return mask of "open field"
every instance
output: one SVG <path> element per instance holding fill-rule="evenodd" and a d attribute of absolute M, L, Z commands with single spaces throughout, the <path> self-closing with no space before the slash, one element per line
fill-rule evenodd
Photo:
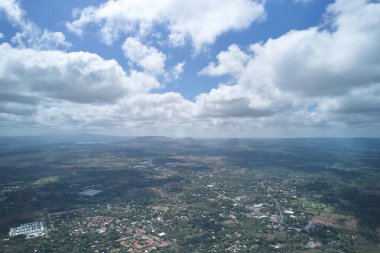
<path fill-rule="evenodd" d="M 333 227 L 338 229 L 347 230 L 355 232 L 359 231 L 358 230 L 358 220 L 351 216 L 333 213 L 325 213 L 321 212 L 321 213 L 315 215 L 312 219 L 313 222 L 324 226 Z"/>

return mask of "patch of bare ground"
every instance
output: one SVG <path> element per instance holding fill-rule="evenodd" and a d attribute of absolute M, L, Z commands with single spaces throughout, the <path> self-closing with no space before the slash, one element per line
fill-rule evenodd
<path fill-rule="evenodd" d="M 344 230 L 352 231 L 357 232 L 358 230 L 358 220 L 353 217 L 354 216 L 349 216 L 341 214 L 333 213 L 317 212 L 313 212 L 314 214 L 313 221 L 315 224 L 319 224 L 324 226 L 328 226 Z"/>
<path fill-rule="evenodd" d="M 153 206 L 152 209 L 156 211 L 165 212 L 167 212 L 170 208 L 171 207 L 165 206 Z"/>

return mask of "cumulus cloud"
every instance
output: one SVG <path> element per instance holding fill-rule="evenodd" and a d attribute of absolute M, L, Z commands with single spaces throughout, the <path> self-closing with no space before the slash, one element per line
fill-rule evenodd
<path fill-rule="evenodd" d="M 182 121 L 191 119 L 191 117 L 195 116 L 195 105 L 191 102 L 183 98 L 181 94 L 173 92 L 168 92 L 161 94 L 140 94 L 132 97 L 132 98 L 123 100 L 119 105 L 122 114 L 127 115 L 127 117 L 136 121 L 140 121 L 144 120 L 164 122 L 171 121 L 171 124 L 181 124 Z"/>
<path fill-rule="evenodd" d="M 244 86 L 236 85 L 231 86 L 222 84 L 217 88 L 213 89 L 208 93 L 202 94 L 196 97 L 196 103 L 199 108 L 200 115 L 204 117 L 233 118 L 249 117 L 254 118 L 272 116 L 281 111 L 292 109 L 293 104 L 292 103 L 285 94 L 281 94 L 278 90 L 271 89 L 253 90 L 247 90 Z"/>
<path fill-rule="evenodd" d="M 233 45 L 229 46 L 228 50 L 220 53 L 217 56 L 218 63 L 217 64 L 210 62 L 208 66 L 199 72 L 199 74 L 212 76 L 231 75 L 237 77 L 241 74 L 241 71 L 245 68 L 247 63 L 250 58 L 247 54 L 240 50 L 240 49 L 237 45 L 233 44 Z"/>
<path fill-rule="evenodd" d="M 138 65 L 146 71 L 155 75 L 162 75 L 165 71 L 165 65 L 166 57 L 164 54 L 154 47 L 144 45 L 137 39 L 133 37 L 127 38 L 122 47 L 125 57 L 133 63 Z"/>
<path fill-rule="evenodd" d="M 131 70 L 127 74 L 116 61 L 104 59 L 95 54 L 80 52 L 67 53 L 54 50 L 45 50 L 14 48 L 7 44 L 0 44 L 0 127 L 10 126 L 13 121 L 19 125 L 38 126 L 57 128 L 63 127 L 101 131 L 120 129 L 121 134 L 174 134 L 201 136 L 277 136 L 346 135 L 353 131 L 358 135 L 365 135 L 368 131 L 380 128 L 380 52 L 377 45 L 380 37 L 380 3 L 372 1 L 358 0 L 347 1 L 339 0 L 329 6 L 326 13 L 327 23 L 307 29 L 290 31 L 282 36 L 244 48 L 234 44 L 216 56 L 215 62 L 210 62 L 198 74 L 214 77 L 229 75 L 231 79 L 228 84 L 222 83 L 207 93 L 199 94 L 193 102 L 174 92 L 155 94 L 155 89 L 162 87 L 156 76 L 166 67 L 158 49 L 143 43 L 144 36 L 130 37 L 126 51 L 137 49 L 126 53 L 128 59 L 146 71 Z M 115 25 L 106 6 L 119 6 L 115 10 L 125 13 L 120 4 L 130 1 L 112 1 L 98 7 L 81 11 L 77 20 L 69 24 L 80 31 L 90 23 L 100 24 L 104 32 L 128 32 Z M 134 23 L 128 19 L 124 25 L 132 25 L 131 30 L 142 34 L 161 22 L 157 18 L 156 9 L 151 7 L 151 22 L 138 21 Z M 177 79 L 183 71 L 185 62 L 180 62 L 163 75 L 164 78 Z M 160 64 L 153 66 L 143 59 L 148 55 L 154 55 Z M 135 1 L 133 6 L 143 7 L 144 1 Z M 163 1 L 163 9 L 171 1 Z M 163 22 L 172 22 L 166 18 Z M 185 40 L 194 38 L 185 36 Z M 92 19 L 85 21 L 86 16 Z"/>
<path fill-rule="evenodd" d="M 326 112 L 338 113 L 347 114 L 375 114 L 380 115 L 380 83 L 372 85 L 368 87 L 360 87 L 352 90 L 346 94 L 341 96 L 333 97 L 328 97 L 321 100 L 319 106 L 319 110 Z"/>
<path fill-rule="evenodd" d="M 51 101 L 48 106 L 40 106 L 33 117 L 37 125 L 55 128 L 67 127 L 77 129 L 95 130 L 114 129 L 119 129 L 126 131 L 130 134 L 133 132 L 142 134 L 147 131 L 167 131 L 168 129 L 172 130 L 180 125 L 185 126 L 191 123 L 191 119 L 194 115 L 194 110 L 189 110 L 195 105 L 183 98 L 180 94 L 172 92 L 161 94 L 137 94 L 134 96 L 121 98 L 117 103 L 103 105 L 95 104 L 82 104 L 79 110 L 77 104 L 69 101 Z"/>
<path fill-rule="evenodd" d="M 172 82 L 179 79 L 180 75 L 184 72 L 185 61 L 178 63 L 170 69 L 166 71 L 166 62 L 167 58 L 165 54 L 160 51 L 155 47 L 142 44 L 138 38 L 132 37 L 128 37 L 122 45 L 122 49 L 126 58 L 131 62 L 129 62 L 132 69 L 132 73 L 138 73 L 134 69 L 135 65 L 136 65 L 142 68 L 146 76 L 151 75 L 151 79 L 156 78 L 163 76 L 166 82 Z M 151 88 L 158 88 L 162 86 L 157 83 Z"/>
<path fill-rule="evenodd" d="M 123 127 L 129 121 L 128 127 L 136 126 L 142 120 L 157 120 L 160 116 L 164 121 L 164 115 L 173 118 L 186 112 L 183 108 L 188 104 L 192 104 L 176 93 L 157 94 L 149 94 L 151 89 L 158 88 L 162 85 L 152 76 L 142 72 L 133 71 L 128 75 L 115 60 L 106 60 L 95 54 L 83 52 L 73 52 L 69 53 L 55 50 L 46 51 L 42 50 L 15 48 L 4 42 L 0 47 L 0 55 L 2 55 L 0 62 L 0 118 L 6 121 L 18 122 L 19 125 L 34 125 L 42 127 L 69 128 L 90 128 L 113 126 Z"/>
<path fill-rule="evenodd" d="M 212 44 L 219 35 L 231 30 L 240 30 L 246 28 L 254 21 L 261 19 L 265 16 L 265 10 L 263 1 L 241 0 L 211 0 L 207 1 L 199 0 L 190 1 L 170 0 L 159 1 L 151 0 L 142 0 L 138 1 L 130 0 L 117 0 L 115 1 L 109 1 L 96 7 L 92 6 L 83 9 L 74 13 L 75 19 L 66 25 L 69 30 L 79 35 L 83 35 L 85 28 L 89 25 L 94 24 L 101 27 L 100 34 L 103 41 L 108 44 L 112 44 L 114 40 L 118 38 L 121 33 L 128 34 L 133 32 L 137 32 L 141 35 L 145 35 L 151 31 L 156 26 L 165 25 L 169 31 L 168 39 L 172 45 L 177 46 L 183 45 L 188 38 L 191 41 L 196 51 L 200 51 L 203 46 Z"/>
<path fill-rule="evenodd" d="M 25 18 L 25 11 L 21 8 L 19 0 L 2 0 L 0 3 L 0 14 L 5 12 L 6 18 L 10 21 L 12 25 L 20 29 L 22 31 L 17 32 L 15 36 L 11 38 L 12 43 L 20 47 L 28 48 L 41 49 L 65 49 L 71 46 L 71 43 L 68 42 L 62 32 L 52 32 L 46 29 L 42 29 L 34 23 Z"/>
<path fill-rule="evenodd" d="M 128 79 L 129 86 L 131 90 L 134 93 L 146 93 L 152 90 L 153 89 L 159 88 L 162 86 L 161 85 L 154 77 L 150 75 L 145 73 L 132 70 L 130 75 Z"/>
<path fill-rule="evenodd" d="M 362 100 L 361 104 L 353 107 L 365 108 L 363 104 L 373 104 L 377 97 L 378 93 L 369 92 L 373 84 L 380 82 L 380 56 L 377 43 L 380 39 L 380 4 L 362 0 L 348 1 L 339 0 L 328 7 L 328 13 L 332 19 L 330 24 L 332 28 L 328 30 L 321 27 L 313 27 L 305 30 L 291 31 L 277 39 L 270 39 L 266 42 L 252 45 L 246 53 L 242 52 L 234 45 L 217 56 L 217 63 L 211 63 L 199 73 L 214 76 L 225 74 L 231 74 L 236 80 L 235 85 L 228 87 L 223 85 L 209 93 L 200 95 L 196 101 L 209 110 L 224 111 L 229 111 L 237 105 L 236 112 L 230 112 L 225 115 L 239 115 L 243 109 L 256 108 L 266 108 L 274 112 L 285 112 L 289 110 L 306 110 L 303 104 L 309 101 L 320 101 L 327 97 L 341 108 L 343 101 L 348 101 L 360 90 L 362 95 L 367 92 L 374 94 L 371 100 Z M 234 98 L 233 106 L 229 105 Z"/>
<path fill-rule="evenodd" d="M 380 81 L 380 57 L 377 42 L 380 38 L 380 4 L 368 3 L 364 0 L 346 1 L 339 0 L 328 7 L 328 14 L 333 17 L 331 24 L 333 30 L 322 30 L 318 27 L 300 31 L 292 31 L 277 39 L 272 39 L 263 44 L 256 44 L 251 47 L 254 57 L 250 65 L 252 76 L 261 71 L 260 66 L 270 66 L 269 71 L 271 75 L 270 85 L 275 85 L 283 90 L 310 96 L 339 95 L 354 87 L 366 85 Z"/>
<path fill-rule="evenodd" d="M 332 18 L 331 25 L 334 29 L 328 30 L 315 27 L 298 31 L 291 31 L 276 39 L 271 39 L 264 43 L 252 45 L 247 53 L 243 53 L 234 45 L 217 56 L 218 63 L 212 63 L 200 72 L 211 76 L 229 74 L 236 78 L 236 84 L 227 93 L 232 94 L 231 90 L 244 90 L 244 97 L 248 99 L 251 94 L 259 95 L 263 99 L 270 95 L 269 100 L 273 102 L 275 91 L 282 96 L 291 96 L 296 100 L 305 96 L 310 97 L 339 96 L 345 94 L 355 88 L 362 87 L 366 88 L 374 83 L 380 82 L 380 56 L 378 48 L 380 36 L 380 4 L 367 2 L 363 0 L 349 1 L 350 2 L 340 0 L 329 6 L 328 11 Z M 222 91 L 224 87 L 219 89 L 220 97 L 226 96 Z M 200 96 L 213 96 L 216 92 Z"/>
<path fill-rule="evenodd" d="M 130 77 L 126 76 L 122 68 L 113 60 L 105 60 L 95 54 L 80 52 L 67 53 L 59 51 L 40 51 L 32 49 L 21 49 L 13 48 L 8 44 L 4 43 L 0 45 L 0 53 L 2 56 L 0 63 L 0 78 L 1 94 L 13 94 L 17 92 L 31 95 L 62 99 L 80 103 L 92 103 L 101 102 L 105 103 L 113 101 L 122 96 L 129 90 L 139 90 L 139 87 L 131 87 Z M 19 101 L 22 97 L 13 97 Z M 139 83 L 136 86 L 145 84 Z M 143 87 L 140 89 L 147 89 Z"/>
<path fill-rule="evenodd" d="M 195 113 L 195 104 L 183 98 L 181 94 L 172 92 L 157 94 L 150 93 L 151 89 L 158 88 L 162 85 L 153 77 L 143 72 L 132 71 L 128 76 L 115 60 L 105 60 L 97 55 L 83 52 L 75 52 L 69 53 L 58 51 L 50 51 L 15 48 L 3 42 L 0 46 L 0 53 L 2 57 L 0 61 L 0 111 L 1 127 L 7 127 L 9 122 L 17 123 L 18 127 L 27 126 L 36 126 L 40 128 L 51 128 L 65 130 L 76 129 L 95 130 L 111 128 L 129 129 L 134 132 L 138 129 L 161 129 L 165 131 L 181 124 L 185 125 L 190 123 Z"/>

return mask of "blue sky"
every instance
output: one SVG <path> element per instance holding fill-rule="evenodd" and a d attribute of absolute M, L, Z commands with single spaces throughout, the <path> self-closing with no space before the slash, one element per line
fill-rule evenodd
<path fill-rule="evenodd" d="M 295 137 L 318 136 L 379 136 L 380 88 L 380 58 L 376 39 L 380 39 L 380 5 L 378 1 L 353 0 L 222 0 L 193 1 L 189 4 L 179 0 L 144 0 L 92 1 L 4 0 L 0 5 L 0 41 L 3 58 L 0 62 L 0 127 L 4 135 L 21 134 L 83 132 L 129 135 L 157 135 L 215 137 Z"/>

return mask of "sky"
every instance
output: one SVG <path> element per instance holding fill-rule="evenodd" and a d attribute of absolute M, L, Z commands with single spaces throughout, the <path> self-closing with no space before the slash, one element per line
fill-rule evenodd
<path fill-rule="evenodd" d="M 176 137 L 247 138 L 308 137 L 380 137 L 380 0 L 170 0 L 68 0 L 62 1 L 40 0 L 0 0 L 0 135 L 22 135 L 83 133 L 130 136 L 159 135 Z"/>

